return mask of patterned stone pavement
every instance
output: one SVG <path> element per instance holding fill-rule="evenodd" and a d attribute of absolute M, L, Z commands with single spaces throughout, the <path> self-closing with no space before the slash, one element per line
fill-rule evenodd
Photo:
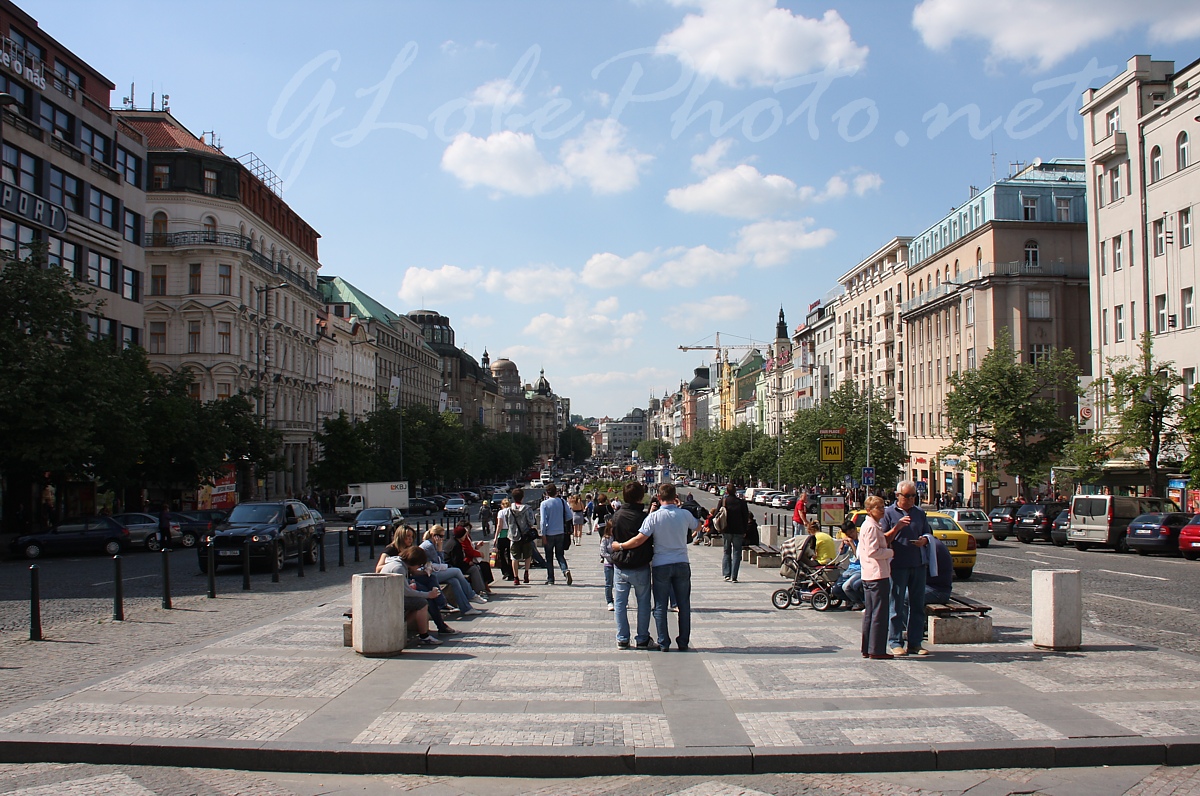
<path fill-rule="evenodd" d="M 341 645 L 342 613 L 350 604 L 346 590 L 187 648 L 101 675 L 66 692 L 16 703 L 0 713 L 0 743 L 61 740 L 153 745 L 158 738 L 215 745 L 211 765 L 221 765 L 220 749 L 354 750 L 425 749 L 499 755 L 514 748 L 627 755 L 640 750 L 704 761 L 792 750 L 831 754 L 917 744 L 932 747 L 972 744 L 1005 750 L 1038 741 L 1049 747 L 1079 739 L 1189 738 L 1200 735 L 1200 691 L 1194 684 L 1195 660 L 1090 633 L 1079 653 L 1051 653 L 1031 647 L 1028 615 L 998 607 L 994 617 L 1001 634 L 995 644 L 936 648 L 929 657 L 865 662 L 858 653 L 860 614 L 803 607 L 779 611 L 770 606 L 770 593 L 782 583 L 773 569 L 743 567 L 740 584 L 722 581 L 717 549 L 693 548 L 693 649 L 691 653 L 618 650 L 592 538 L 570 551 L 576 585 L 496 585 L 496 597 L 479 617 L 451 622 L 458 631 L 437 648 L 411 648 L 395 659 L 363 659 Z M 920 785 L 927 773 L 892 783 L 847 779 L 757 774 L 755 778 L 599 778 L 575 781 L 591 790 L 549 790 L 550 780 L 532 780 L 534 792 L 618 792 L 619 780 L 629 793 L 889 793 L 958 792 Z M 21 780 L 20 772 L 44 770 L 34 765 L 4 769 L 0 793 L 166 793 L 144 769 L 109 769 L 67 765 L 43 769 L 88 783 L 50 791 L 46 777 Z M 198 777 L 190 793 L 304 793 L 268 775 L 241 774 L 232 790 L 221 790 L 220 778 Z M 433 793 L 438 778 L 380 778 L 394 789 Z M 677 614 L 667 615 L 676 636 Z"/>

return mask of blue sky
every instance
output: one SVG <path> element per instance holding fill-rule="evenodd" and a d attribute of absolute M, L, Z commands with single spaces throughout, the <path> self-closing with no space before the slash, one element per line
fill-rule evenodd
<path fill-rule="evenodd" d="M 586 0 L 422 2 L 173 2 L 18 0 L 45 30 L 115 82 L 114 105 L 135 85 L 139 107 L 167 92 L 174 115 L 195 133 L 212 130 L 231 157 L 253 151 L 285 180 L 284 198 L 319 232 L 323 273 L 343 276 L 397 311 L 433 308 L 451 317 L 459 345 L 474 355 L 510 356 L 530 382 L 541 368 L 579 414 L 619 416 L 687 379 L 708 357 L 675 347 L 730 336 L 768 340 L 781 304 L 793 328 L 844 272 L 893 236 L 916 234 L 986 184 L 1016 161 L 1083 156 L 1079 93 L 1119 73 L 1130 56 L 1144 52 L 1182 67 L 1200 56 L 1200 5 L 1191 0 L 868 0 L 837 4 L 774 0 Z"/>

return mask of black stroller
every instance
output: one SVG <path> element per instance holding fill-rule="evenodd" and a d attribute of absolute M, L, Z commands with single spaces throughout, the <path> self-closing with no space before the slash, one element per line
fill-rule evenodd
<path fill-rule="evenodd" d="M 818 612 L 842 606 L 843 600 L 833 590 L 840 577 L 842 567 L 849 555 L 847 551 L 829 564 L 821 565 L 815 558 L 815 538 L 811 534 L 787 539 L 782 546 L 782 564 L 780 570 L 781 577 L 792 578 L 792 583 L 790 587 L 775 591 L 772 596 L 772 604 L 781 611 L 792 605 L 798 606 L 808 603 Z"/>

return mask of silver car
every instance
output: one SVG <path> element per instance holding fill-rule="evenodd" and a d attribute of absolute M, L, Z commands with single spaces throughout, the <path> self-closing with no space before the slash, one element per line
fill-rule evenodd
<path fill-rule="evenodd" d="M 990 543 L 992 536 L 988 515 L 979 509 L 971 508 L 953 508 L 940 510 L 953 518 L 956 522 L 975 538 L 978 547 L 987 547 Z"/>
<path fill-rule="evenodd" d="M 159 535 L 159 517 L 147 513 L 132 512 L 113 515 L 113 519 L 125 526 L 130 532 L 129 542 L 132 547 L 144 547 L 153 552 L 159 551 L 162 547 Z M 169 520 L 170 534 L 172 542 L 180 539 L 181 529 L 180 522 Z"/>

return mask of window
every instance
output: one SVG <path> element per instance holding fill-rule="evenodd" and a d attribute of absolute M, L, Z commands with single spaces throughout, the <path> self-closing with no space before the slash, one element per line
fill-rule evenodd
<path fill-rule="evenodd" d="M 1156 332 L 1163 335 L 1168 330 L 1167 303 L 1165 294 L 1160 294 L 1155 297 Z"/>
<path fill-rule="evenodd" d="M 1031 344 L 1029 350 L 1028 361 L 1030 365 L 1037 367 L 1047 360 L 1050 354 L 1051 346 L 1044 344 Z"/>
<path fill-rule="evenodd" d="M 1120 165 L 1115 165 L 1108 171 L 1109 179 L 1109 195 L 1110 201 L 1114 202 L 1118 200 L 1122 197 L 1122 193 L 1121 172 Z"/>
<path fill-rule="evenodd" d="M 975 324 L 974 304 L 973 297 L 966 297 L 964 301 L 965 309 L 966 323 L 969 327 Z"/>
<path fill-rule="evenodd" d="M 45 63 L 46 59 L 46 50 L 40 45 L 35 42 L 28 39 L 25 35 L 15 28 L 10 28 L 9 38 L 17 48 L 24 51 L 24 54 Z"/>
<path fill-rule="evenodd" d="M 1037 241 L 1030 240 L 1025 243 L 1024 250 L 1024 262 L 1026 268 L 1039 268 L 1039 249 Z"/>
<path fill-rule="evenodd" d="M 138 215 L 132 211 L 125 209 L 123 212 L 123 238 L 130 243 L 138 244 L 140 237 L 141 220 Z"/>
<path fill-rule="evenodd" d="M 1023 202 L 1023 218 L 1027 221 L 1038 221 L 1038 197 L 1024 197 Z"/>
<path fill-rule="evenodd" d="M 100 316 L 90 315 L 87 318 L 88 333 L 89 339 L 95 340 L 100 339 L 114 339 L 116 332 L 116 325 L 115 321 Z"/>
<path fill-rule="evenodd" d="M 28 98 L 28 90 L 23 84 L 16 80 L 11 79 L 6 76 L 0 76 L 0 91 L 8 93 L 18 100 L 11 108 L 25 116 L 29 116 L 28 109 L 29 105 Z"/>
<path fill-rule="evenodd" d="M 202 265 L 198 263 L 189 264 L 189 272 L 188 293 L 197 294 L 201 292 Z"/>
<path fill-rule="evenodd" d="M 1105 118 L 1106 132 L 1106 136 L 1111 135 L 1120 130 L 1120 108 L 1115 108 L 1107 113 Z"/>
<path fill-rule="evenodd" d="M 218 264 L 218 292 L 222 295 L 231 295 L 232 291 L 231 268 L 230 264 Z"/>
<path fill-rule="evenodd" d="M 1097 174 L 1095 178 L 1096 182 L 1095 191 L 1098 207 L 1105 207 L 1104 174 Z"/>
<path fill-rule="evenodd" d="M 78 179 L 54 167 L 49 168 L 49 179 L 50 185 L 49 198 L 52 203 L 60 205 L 72 212 L 79 213 L 81 204 L 80 193 L 80 183 Z"/>
<path fill-rule="evenodd" d="M 1113 269 L 1114 272 L 1122 270 L 1123 266 L 1123 254 L 1124 250 L 1123 243 L 1123 236 L 1118 236 L 1112 239 Z"/>
<path fill-rule="evenodd" d="M 188 321 L 188 353 L 200 353 L 200 345 L 201 321 Z"/>
<path fill-rule="evenodd" d="M 1050 291 L 1046 290 L 1030 290 L 1027 297 L 1028 313 L 1029 318 L 1043 320 L 1050 319 Z"/>
<path fill-rule="evenodd" d="M 1162 152 L 1160 146 L 1154 146 L 1151 151 L 1150 156 L 1150 180 L 1152 183 L 1161 180 L 1163 175 L 1162 160 Z"/>
<path fill-rule="evenodd" d="M 1121 304 L 1114 308 L 1114 323 L 1115 321 L 1114 337 L 1116 342 L 1123 342 L 1125 338 L 1124 315 L 1124 308 Z"/>
<path fill-rule="evenodd" d="M 78 249 L 76 244 L 68 242 L 54 236 L 47 236 L 47 254 L 48 264 L 60 267 L 73 277 L 78 278 Z"/>
<path fill-rule="evenodd" d="M 100 288 L 112 291 L 116 291 L 116 262 L 111 258 L 92 251 L 88 253 L 87 272 L 87 281 Z"/>
<path fill-rule="evenodd" d="M 28 244 L 35 240 L 36 234 L 34 228 L 5 219 L 0 219 L 0 250 L 14 252 L 18 258 L 23 259 L 31 253 Z"/>
<path fill-rule="evenodd" d="M 3 147 L 3 155 L 2 178 L 8 182 L 32 193 L 37 193 L 37 158 L 7 143 Z"/>
<path fill-rule="evenodd" d="M 225 382 L 219 382 L 217 385 L 217 400 L 224 400 L 230 398 L 232 393 L 231 390 L 231 383 Z"/>
<path fill-rule="evenodd" d="M 140 331 L 137 327 L 122 326 L 122 349 L 127 350 L 140 344 Z"/>
<path fill-rule="evenodd" d="M 1101 332 L 1102 344 L 1107 345 L 1108 343 L 1108 309 L 1102 309 L 1102 328 Z"/>
<path fill-rule="evenodd" d="M 215 195 L 217 192 L 217 172 L 214 170 L 204 169 L 204 180 L 203 189 L 205 194 Z"/>
<path fill-rule="evenodd" d="M 1159 219 L 1152 222 L 1153 256 L 1164 256 L 1166 247 L 1165 219 Z"/>
<path fill-rule="evenodd" d="M 120 172 L 127 183 L 136 186 L 140 186 L 141 166 L 141 159 L 137 156 L 131 153 L 119 145 L 116 149 L 116 165 L 118 172 Z"/>
<path fill-rule="evenodd" d="M 1191 212 L 1190 208 L 1182 210 L 1179 214 L 1180 247 L 1187 247 L 1192 245 L 1192 235 Z"/>
<path fill-rule="evenodd" d="M 165 190 L 170 188 L 170 166 L 166 164 L 154 164 L 152 174 L 152 188 L 158 190 Z"/>
<path fill-rule="evenodd" d="M 1136 302 L 1130 302 L 1129 308 L 1130 334 L 1131 339 L 1136 339 L 1138 331 L 1137 326 L 1137 319 Z"/>
<path fill-rule="evenodd" d="M 84 123 L 80 127 L 80 148 L 95 159 L 104 163 L 108 162 L 110 146 L 108 138 Z"/>
<path fill-rule="evenodd" d="M 1182 132 L 1177 139 L 1177 169 L 1182 170 L 1188 167 L 1190 164 L 1188 147 L 1189 143 L 1189 138 L 1187 132 Z"/>
<path fill-rule="evenodd" d="M 1194 288 L 1189 287 L 1181 291 L 1182 326 L 1186 329 L 1195 326 L 1194 292 Z"/>
<path fill-rule="evenodd" d="M 73 127 L 74 119 L 70 114 L 55 106 L 43 97 L 40 104 L 40 113 L 39 126 L 46 130 L 52 135 L 68 142 L 73 142 Z"/>
<path fill-rule="evenodd" d="M 1107 241 L 1101 241 L 1099 245 L 1099 267 L 1101 275 L 1105 275 L 1107 271 L 1108 251 L 1108 245 Z"/>
<path fill-rule="evenodd" d="M 206 216 L 203 222 L 203 241 L 211 243 L 215 243 L 217 239 L 217 225 L 215 219 L 210 216 Z"/>
<path fill-rule="evenodd" d="M 1056 218 L 1058 222 L 1071 222 L 1071 199 L 1066 197 L 1060 197 L 1056 199 Z"/>
<path fill-rule="evenodd" d="M 93 187 L 89 191 L 88 219 L 111 229 L 116 229 L 116 199 L 109 195 Z"/>
<path fill-rule="evenodd" d="M 121 291 L 123 298 L 132 301 L 140 301 L 140 286 L 141 276 L 140 272 L 130 268 L 122 268 L 122 289 Z"/>
<path fill-rule="evenodd" d="M 159 296 L 163 296 L 167 294 L 167 288 L 166 265 L 151 265 L 150 295 Z"/>
<path fill-rule="evenodd" d="M 167 354 L 166 339 L 166 323 L 159 321 L 153 321 L 148 324 L 149 328 L 149 354 Z"/>
<path fill-rule="evenodd" d="M 222 321 L 217 323 L 218 329 L 218 353 L 227 354 L 231 353 L 231 323 L 227 321 Z"/>
<path fill-rule="evenodd" d="M 1184 368 L 1182 372 L 1183 386 L 1183 398 L 1191 398 L 1194 390 L 1196 379 L 1196 368 Z"/>

